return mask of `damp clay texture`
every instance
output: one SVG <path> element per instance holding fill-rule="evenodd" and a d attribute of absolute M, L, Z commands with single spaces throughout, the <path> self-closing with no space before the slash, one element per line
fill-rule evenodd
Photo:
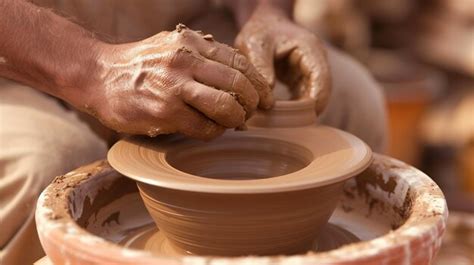
<path fill-rule="evenodd" d="M 144 137 L 134 137 L 120 141 L 109 151 L 108 162 L 120 173 L 137 181 L 139 190 L 148 211 L 171 245 L 180 252 L 198 255 L 210 255 L 227 256 L 297 254 L 309 251 L 336 207 L 345 181 L 362 171 L 370 164 L 372 153 L 368 146 L 353 135 L 330 127 L 315 126 L 314 100 L 298 100 L 277 103 L 275 108 L 256 116 L 256 120 L 249 122 L 249 129 L 245 131 L 228 131 L 222 136 L 207 143 L 178 136 L 165 136 L 158 140 Z"/>
<path fill-rule="evenodd" d="M 36 212 L 36 222 L 41 241 L 47 255 L 53 264 L 95 264 L 192 265 L 196 264 L 205 265 L 217 264 L 232 265 L 254 264 L 259 265 L 308 264 L 341 265 L 420 264 L 431 264 L 441 244 L 441 239 L 446 226 L 447 210 L 444 198 L 440 190 L 430 178 L 418 170 L 394 159 L 375 154 L 372 164 L 363 172 L 345 182 L 341 198 L 328 224 L 323 227 L 319 236 L 313 243 L 313 247 L 310 251 L 296 255 L 221 257 L 192 255 L 177 251 L 169 241 L 160 227 L 156 226 L 144 205 L 134 181 L 123 176 L 109 166 L 108 162 L 100 161 L 78 169 L 57 178 L 40 196 Z M 313 204 L 321 203 L 317 199 Z"/>

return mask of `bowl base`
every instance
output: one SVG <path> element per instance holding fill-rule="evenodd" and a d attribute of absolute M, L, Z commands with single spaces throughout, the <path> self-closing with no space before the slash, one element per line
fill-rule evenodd
<path fill-rule="evenodd" d="M 145 250 L 157 255 L 177 256 L 186 255 L 192 255 L 193 253 L 183 251 L 173 246 L 160 230 L 153 224 L 146 225 L 141 228 L 129 233 L 126 237 L 119 242 L 119 245 L 132 249 Z M 309 250 L 314 252 L 321 251 L 326 251 L 338 248 L 346 244 L 355 243 L 361 241 L 358 237 L 349 231 L 335 224 L 328 223 L 322 230 L 320 237 L 313 242 Z"/>

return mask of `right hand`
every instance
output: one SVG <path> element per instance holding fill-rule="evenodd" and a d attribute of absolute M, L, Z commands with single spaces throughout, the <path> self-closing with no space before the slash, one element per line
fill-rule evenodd
<path fill-rule="evenodd" d="M 273 102 L 272 92 L 269 85 L 244 56 L 231 47 L 214 41 L 211 36 L 188 29 L 180 24 L 174 32 L 163 32 L 139 42 L 117 45 L 107 45 L 101 51 L 99 61 L 102 69 L 97 72 L 98 76 L 92 83 L 88 97 L 84 102 L 83 109 L 100 119 L 103 124 L 119 132 L 153 136 L 178 132 L 194 138 L 209 140 L 223 133 L 226 128 L 233 128 L 243 125 L 245 121 L 255 110 L 257 106 L 264 109 L 272 108 Z"/>

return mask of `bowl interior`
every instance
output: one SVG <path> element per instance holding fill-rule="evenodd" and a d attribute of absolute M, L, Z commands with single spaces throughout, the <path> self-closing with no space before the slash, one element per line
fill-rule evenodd
<path fill-rule="evenodd" d="M 217 141 L 205 143 L 197 143 L 190 147 L 174 149 L 167 153 L 165 159 L 171 166 L 178 170 L 192 175 L 216 179 L 237 180 L 270 178 L 295 172 L 307 166 L 312 162 L 313 158 L 312 152 L 303 146 L 275 139 L 266 139 L 251 137 L 239 139 L 241 141 Z"/>
<path fill-rule="evenodd" d="M 369 147 L 359 139 L 345 132 L 325 126 L 299 128 L 299 130 L 283 128 L 271 129 L 253 129 L 243 132 L 228 131 L 222 136 L 209 142 L 203 142 L 177 136 L 162 137 L 158 139 L 134 137 L 120 141 L 111 148 L 108 154 L 108 162 L 119 172 L 139 182 L 159 187 L 196 192 L 245 194 L 268 193 L 291 191 L 320 187 L 346 180 L 365 169 L 372 159 L 372 153 Z"/>

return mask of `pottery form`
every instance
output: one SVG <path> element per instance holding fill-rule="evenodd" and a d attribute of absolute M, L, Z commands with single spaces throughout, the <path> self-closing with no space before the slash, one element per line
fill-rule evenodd
<path fill-rule="evenodd" d="M 248 124 L 253 127 L 246 131 L 228 131 L 222 136 L 210 142 L 203 142 L 176 136 L 163 137 L 159 140 L 147 138 L 131 138 L 117 143 L 109 152 L 108 161 L 119 172 L 137 181 L 140 192 L 149 212 L 164 235 L 175 248 L 184 253 L 226 256 L 294 254 L 306 252 L 312 248 L 312 244 L 336 207 L 346 180 L 364 170 L 370 163 L 372 154 L 367 145 L 357 138 L 340 130 L 322 126 L 315 126 L 314 102 L 310 100 L 278 102 L 274 109 L 258 115 Z"/>
<path fill-rule="evenodd" d="M 124 177 L 110 167 L 107 162 L 101 161 L 78 169 L 57 178 L 40 196 L 37 207 L 36 221 L 42 245 L 53 264 L 114 264 L 118 265 L 131 264 L 149 265 L 154 264 L 172 265 L 185 264 L 214 264 L 235 265 L 252 264 L 259 265 L 308 264 L 341 265 L 418 264 L 431 264 L 440 246 L 447 219 L 447 208 L 442 192 L 430 178 L 418 170 L 399 161 L 384 156 L 377 155 L 368 169 L 345 183 L 341 200 L 330 220 L 330 225 L 338 230 L 323 228 L 321 245 L 329 239 L 335 239 L 335 246 L 302 254 L 289 256 L 237 257 L 207 257 L 168 252 L 162 253 L 153 249 L 153 245 L 134 248 L 124 247 L 144 228 L 154 225 L 144 206 L 137 189 L 132 180 Z M 342 246 L 337 241 L 342 239 L 337 233 L 345 229 L 358 238 L 360 242 Z"/>

